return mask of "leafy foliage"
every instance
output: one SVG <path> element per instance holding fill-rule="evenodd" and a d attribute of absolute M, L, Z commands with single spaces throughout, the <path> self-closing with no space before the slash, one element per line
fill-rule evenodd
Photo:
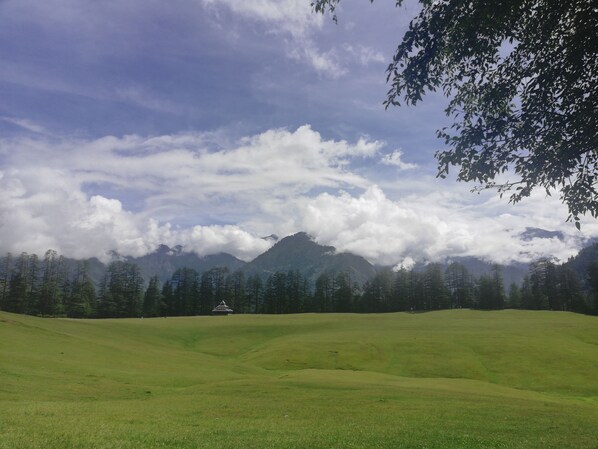
<path fill-rule="evenodd" d="M 451 99 L 445 111 L 454 121 L 453 125 L 437 132 L 449 149 L 436 153 L 440 177 L 446 177 L 451 166 L 459 166 L 458 180 L 478 183 L 477 189 L 496 188 L 501 195 L 509 191 L 511 202 L 518 202 L 537 188 L 544 189 L 549 196 L 552 191 L 558 191 L 577 227 L 581 216 L 586 213 L 598 218 L 598 123 L 598 51 L 596 43 L 598 32 L 598 8 L 589 0 L 420 0 L 421 10 L 411 22 L 387 69 L 387 81 L 391 86 L 384 106 L 417 105 L 427 92 L 440 90 Z M 333 15 L 340 0 L 314 0 L 311 6 L 319 13 L 330 11 Z M 505 172 L 513 174 L 514 180 L 503 180 Z M 397 0 L 398 7 L 404 0 Z"/>

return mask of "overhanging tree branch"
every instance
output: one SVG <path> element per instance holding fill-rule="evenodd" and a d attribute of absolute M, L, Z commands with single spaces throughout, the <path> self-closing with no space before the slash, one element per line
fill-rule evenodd
<path fill-rule="evenodd" d="M 437 131 L 448 149 L 437 152 L 438 176 L 445 177 L 451 167 L 458 167 L 458 180 L 477 183 L 479 188 L 496 188 L 500 194 L 513 189 L 510 200 L 516 203 L 539 188 L 549 193 L 556 191 L 569 210 L 568 220 L 573 220 L 579 229 L 580 217 L 586 214 L 598 219 L 598 122 L 598 10 L 591 0 L 420 0 L 421 9 L 403 36 L 386 72 L 390 86 L 384 106 L 417 105 L 428 92 L 440 89 L 451 99 L 445 113 L 454 119 L 453 126 Z M 330 12 L 336 22 L 336 8 L 341 0 L 314 0 L 311 5 L 316 13 Z M 493 181 L 501 173 L 515 173 L 518 181 L 498 184 Z"/>

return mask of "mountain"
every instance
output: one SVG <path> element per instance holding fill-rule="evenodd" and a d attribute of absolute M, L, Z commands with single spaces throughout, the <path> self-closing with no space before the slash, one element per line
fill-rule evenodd
<path fill-rule="evenodd" d="M 334 247 L 320 245 L 314 242 L 304 231 L 281 239 L 274 235 L 262 238 L 276 243 L 271 248 L 248 263 L 226 253 L 202 256 L 186 251 L 180 246 L 170 247 L 161 244 L 155 252 L 139 257 L 122 257 L 116 253 L 112 254 L 114 260 L 124 260 L 138 265 L 146 282 L 154 275 L 158 275 L 161 284 L 168 280 L 178 268 L 191 268 L 201 273 L 216 267 L 226 267 L 231 272 L 241 270 L 248 276 L 257 274 L 265 279 L 275 272 L 299 271 L 313 286 L 318 276 L 325 272 L 349 272 L 354 281 L 362 285 L 376 274 L 377 269 L 363 257 L 349 253 L 338 253 Z M 598 241 L 585 248 L 567 263 L 578 275 L 582 281 L 586 279 L 588 267 L 592 261 L 598 261 Z M 452 257 L 445 260 L 442 264 L 445 268 L 452 262 L 460 263 L 476 278 L 491 272 L 493 263 L 474 257 Z M 520 285 L 529 269 L 528 264 L 516 262 L 502 266 L 502 274 L 506 290 L 512 282 Z M 97 287 L 104 275 L 106 266 L 96 258 L 87 259 L 90 276 Z M 537 228 L 529 228 L 524 232 L 528 238 L 560 238 L 559 231 L 548 231 Z M 75 260 L 67 259 L 69 271 L 75 272 L 77 264 Z M 426 263 L 417 263 L 413 270 L 420 271 L 425 270 Z"/>
<path fill-rule="evenodd" d="M 71 274 L 77 273 L 78 266 L 81 262 L 85 262 L 87 265 L 87 271 L 90 278 L 97 288 L 100 284 L 106 271 L 106 265 L 96 258 L 95 257 L 83 260 L 79 260 L 70 258 L 63 258 L 66 266 L 66 271 Z M 44 265 L 40 265 L 41 268 Z"/>
<path fill-rule="evenodd" d="M 190 268 L 195 270 L 200 273 L 204 272 L 216 267 L 226 267 L 232 272 L 237 271 L 247 263 L 227 253 L 222 253 L 204 256 L 200 256 L 191 252 L 185 252 L 181 246 L 175 246 L 173 249 L 165 245 L 161 245 L 158 249 L 152 253 L 137 258 L 129 257 L 126 260 L 139 266 L 143 277 L 147 281 L 152 275 L 157 275 L 161 283 L 163 283 L 171 278 L 172 274 L 179 268 Z"/>
<path fill-rule="evenodd" d="M 472 277 L 478 278 L 484 274 L 490 274 L 494 263 L 470 256 L 461 256 L 448 258 L 440 264 L 446 269 L 452 263 L 458 263 L 464 266 Z M 529 264 L 518 262 L 514 262 L 508 265 L 501 265 L 501 272 L 505 289 L 508 291 L 509 286 L 513 283 L 520 285 L 523 281 L 524 277 L 528 274 Z M 414 266 L 414 271 L 424 271 L 426 264 L 419 263 Z"/>
<path fill-rule="evenodd" d="M 529 264 L 520 262 L 513 262 L 507 265 L 501 265 L 501 272 L 505 288 L 508 291 L 509 286 L 513 283 L 520 285 L 523 281 L 524 277 L 528 274 L 529 268 Z M 455 257 L 451 259 L 451 262 L 456 262 L 465 266 L 471 275 L 477 278 L 484 274 L 489 274 L 491 271 L 494 263 L 490 262 L 474 257 L 469 256 L 467 257 Z"/>
<path fill-rule="evenodd" d="M 151 276 L 157 275 L 161 283 L 171 279 L 173 273 L 180 268 L 191 268 L 201 273 L 216 267 L 227 267 L 231 273 L 240 269 L 247 263 L 229 254 L 225 253 L 203 256 L 190 252 L 185 252 L 181 246 L 169 247 L 161 244 L 155 252 L 139 257 L 123 257 L 116 253 L 112 254 L 112 260 L 122 260 L 139 266 L 143 278 L 147 284 Z M 105 275 L 107 265 L 95 258 L 89 258 L 87 262 L 90 277 L 97 287 Z M 68 269 L 73 274 L 76 270 L 78 261 L 73 259 L 66 259 Z"/>
<path fill-rule="evenodd" d="M 323 272 L 348 272 L 354 281 L 361 285 L 376 274 L 375 267 L 363 257 L 348 253 L 337 253 L 334 247 L 320 245 L 315 242 L 303 231 L 280 240 L 268 250 L 244 266 L 243 270 L 247 276 L 257 274 L 264 278 L 266 278 L 275 272 L 285 272 L 297 270 L 303 274 L 312 285 Z"/>
<path fill-rule="evenodd" d="M 584 248 L 575 256 L 570 258 L 566 263 L 567 266 L 575 272 L 585 288 L 588 288 L 588 276 L 590 265 L 594 264 L 598 264 L 598 241 Z"/>
<path fill-rule="evenodd" d="M 528 241 L 536 239 L 549 239 L 556 238 L 562 241 L 564 240 L 564 234 L 560 231 L 551 231 L 540 228 L 531 227 L 527 227 L 524 232 L 520 233 L 519 235 L 524 241 Z"/>
<path fill-rule="evenodd" d="M 279 239 L 278 235 L 274 234 L 270 234 L 270 235 L 262 237 L 260 238 L 263 240 L 268 241 L 277 242 Z"/>

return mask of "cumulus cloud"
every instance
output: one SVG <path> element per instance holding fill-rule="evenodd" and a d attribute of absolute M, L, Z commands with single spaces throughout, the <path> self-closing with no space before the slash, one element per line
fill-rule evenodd
<path fill-rule="evenodd" d="M 41 168 L 31 169 L 21 168 L 3 172 L 0 178 L 0 188 L 3 192 L 3 199 L 0 203 L 0 246 L 3 251 L 19 252 L 23 251 L 40 254 L 51 247 L 73 257 L 103 256 L 108 249 L 116 249 L 126 254 L 138 255 L 146 253 L 148 249 L 138 232 L 135 219 L 131 214 L 123 210 L 120 201 L 99 196 L 87 198 L 66 171 Z"/>
<path fill-rule="evenodd" d="M 307 191 L 315 187 L 368 186 L 367 180 L 345 169 L 352 159 L 358 157 L 372 157 L 384 144 L 362 138 L 352 144 L 345 141 L 326 140 L 306 124 L 293 132 L 283 129 L 276 129 L 243 139 L 232 146 L 215 151 L 211 149 L 210 135 L 189 133 L 171 136 L 145 137 L 131 135 L 120 138 L 109 136 L 90 141 L 65 139 L 52 141 L 27 138 L 0 142 L 0 150 L 14 167 L 31 167 L 38 163 L 48 167 L 66 170 L 80 183 L 108 183 L 131 189 L 142 189 L 148 192 L 147 202 L 162 202 L 182 200 L 186 202 L 216 194 L 221 196 L 232 193 L 266 191 L 282 196 Z"/>
<path fill-rule="evenodd" d="M 187 250 L 203 255 L 228 251 L 244 259 L 250 259 L 269 248 L 269 243 L 235 226 L 196 226 L 181 229 L 168 224 L 160 224 L 155 220 L 125 210 L 119 200 L 98 195 L 88 196 L 80 190 L 78 186 L 66 172 L 52 169 L 14 170 L 0 173 L 0 188 L 5 196 L 0 204 L 0 247 L 3 251 L 17 253 L 22 251 L 40 254 L 51 248 L 71 257 L 80 258 L 97 257 L 107 261 L 112 250 L 124 255 L 140 256 L 152 251 L 161 243 L 172 245 L 182 244 Z"/>
<path fill-rule="evenodd" d="M 598 235 L 598 222 L 585 222 L 581 233 L 563 219 L 568 213 L 558 200 L 535 193 L 523 203 L 508 206 L 491 192 L 472 197 L 468 186 L 446 181 L 440 186 L 434 178 L 413 180 L 410 171 L 396 182 L 398 187 L 392 199 L 375 181 L 355 172 L 353 162 L 377 156 L 385 143 L 364 138 L 351 142 L 325 139 L 307 124 L 295 130 L 273 129 L 232 142 L 216 133 L 186 133 L 148 137 L 133 135 L 120 137 L 108 136 L 93 140 L 48 137 L 0 139 L 0 159 L 5 167 L 0 174 L 0 251 L 44 253 L 49 247 L 71 257 L 106 256 L 111 249 L 125 255 L 143 255 L 161 244 L 180 245 L 199 254 L 228 252 L 248 261 L 268 248 L 272 243 L 259 238 L 272 232 L 282 236 L 305 230 L 320 243 L 358 254 L 377 264 L 410 267 L 415 261 L 438 260 L 454 256 L 475 256 L 502 263 L 533 260 L 546 254 L 564 259 L 578 251 L 586 238 Z M 521 236 L 528 226 L 563 232 L 564 239 L 525 238 Z M 396 166 L 402 162 L 399 149 L 386 157 Z"/>
<path fill-rule="evenodd" d="M 556 201 L 536 196 L 526 205 L 512 206 L 513 213 L 503 213 L 504 205 L 492 199 L 472 205 L 460 199 L 461 193 L 457 190 L 416 195 L 395 201 L 389 199 L 381 189 L 374 185 L 358 196 L 343 193 L 336 195 L 325 193 L 314 198 L 304 199 L 296 206 L 295 222 L 290 225 L 312 234 L 318 242 L 334 246 L 339 250 L 359 254 L 377 264 L 410 266 L 416 261 L 437 261 L 456 256 L 474 256 L 500 263 L 516 261 L 529 262 L 541 257 L 549 255 L 565 260 L 579 250 L 585 237 L 598 234 L 598 225 L 589 222 L 583 234 L 578 233 L 571 225 L 561 222 L 565 212 L 561 204 Z M 550 229 L 560 229 L 566 238 L 522 240 L 520 235 L 530 223 L 537 223 Z M 539 220 L 537 214 L 542 210 L 547 213 Z M 547 208 L 552 208 L 553 212 L 549 214 Z"/>
<path fill-rule="evenodd" d="M 254 235 L 236 224 L 246 217 L 266 214 L 264 205 L 270 201 L 287 202 L 316 188 L 367 187 L 368 180 L 346 169 L 351 160 L 375 155 L 383 143 L 362 138 L 353 143 L 324 139 L 307 125 L 292 131 L 276 129 L 244 138 L 227 148 L 213 149 L 217 135 L 195 133 L 146 137 L 132 135 L 121 137 L 108 136 L 94 140 L 27 138 L 0 140 L 0 152 L 9 168 L 3 172 L 0 181 L 4 197 L 0 207 L 0 250 L 42 253 L 50 247 L 72 257 L 102 256 L 111 249 L 125 255 L 140 255 L 149 252 L 159 244 L 182 244 L 188 249 L 203 254 L 226 251 L 246 259 L 253 257 L 268 248 L 269 243 L 259 238 L 261 228 Z M 92 186 L 102 185 L 101 191 L 113 191 L 119 198 L 111 198 L 106 194 L 91 194 Z M 136 212 L 127 209 L 122 202 L 134 203 Z M 223 220 L 233 223 L 217 225 L 211 223 Z M 180 228 L 175 221 L 186 222 Z"/>

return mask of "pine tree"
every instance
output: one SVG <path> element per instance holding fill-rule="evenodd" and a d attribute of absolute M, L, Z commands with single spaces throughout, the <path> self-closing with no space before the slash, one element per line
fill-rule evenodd
<path fill-rule="evenodd" d="M 246 286 L 247 306 L 247 313 L 258 313 L 262 307 L 263 295 L 263 283 L 261 278 L 257 275 L 253 275 L 248 278 Z"/>
<path fill-rule="evenodd" d="M 288 313 L 288 307 L 289 301 L 287 289 L 287 274 L 280 272 L 276 272 L 268 278 L 265 285 L 264 294 L 264 304 L 263 313 L 274 314 Z"/>
<path fill-rule="evenodd" d="M 331 312 L 332 310 L 334 298 L 333 296 L 334 290 L 334 278 L 329 272 L 324 272 L 318 276 L 315 282 L 315 289 L 313 303 L 314 301 L 314 311 L 319 312 Z"/>
<path fill-rule="evenodd" d="M 98 307 L 101 317 L 136 317 L 141 315 L 143 288 L 143 280 L 138 266 L 122 261 L 113 261 L 108 266 L 100 287 L 100 295 Z"/>
<path fill-rule="evenodd" d="M 172 289 L 172 300 L 174 304 L 174 314 L 184 316 L 196 315 L 200 313 L 200 287 L 199 274 L 196 270 L 188 268 L 182 268 L 175 271 L 171 279 Z"/>
<path fill-rule="evenodd" d="M 44 254 L 43 269 L 43 275 L 39 295 L 39 311 L 42 316 L 52 316 L 62 312 L 62 300 L 61 289 L 59 283 L 59 277 L 58 256 L 55 250 L 49 250 Z"/>
<path fill-rule="evenodd" d="M 478 293 L 477 308 L 484 310 L 489 310 L 493 308 L 492 305 L 493 301 L 492 299 L 494 292 L 494 287 L 492 279 L 486 274 L 483 274 L 478 280 L 478 287 L 477 289 Z"/>
<path fill-rule="evenodd" d="M 409 309 L 412 311 L 417 311 L 428 310 L 426 305 L 425 290 L 424 282 L 422 274 L 412 270 L 410 273 L 410 284 L 411 288 L 410 297 L 410 305 Z"/>
<path fill-rule="evenodd" d="M 382 270 L 375 275 L 370 281 L 365 284 L 362 299 L 362 306 L 365 312 L 372 313 L 370 312 L 380 313 L 389 311 L 391 302 L 392 283 L 392 272 L 388 270 Z"/>
<path fill-rule="evenodd" d="M 428 310 L 435 310 L 448 308 L 449 304 L 449 292 L 447 291 L 442 272 L 442 268 L 440 264 L 432 263 L 426 266 L 423 278 L 424 282 L 425 302 Z"/>
<path fill-rule="evenodd" d="M 352 310 L 355 293 L 354 284 L 349 273 L 345 272 L 336 273 L 335 280 L 335 290 L 333 294 L 333 312 L 349 312 Z"/>
<path fill-rule="evenodd" d="M 174 316 L 174 310 L 172 286 L 170 281 L 166 281 L 162 287 L 162 291 L 163 305 L 160 311 L 161 316 Z"/>
<path fill-rule="evenodd" d="M 9 286 L 10 276 L 12 265 L 12 255 L 9 251 L 4 258 L 0 267 L 0 310 L 6 310 L 5 306 L 9 290 Z"/>
<path fill-rule="evenodd" d="M 522 303 L 522 299 L 521 290 L 516 283 L 511 283 L 509 289 L 508 300 L 505 306 L 506 308 L 510 308 L 517 309 L 521 308 Z"/>
<path fill-rule="evenodd" d="M 534 297 L 531 284 L 530 276 L 526 275 L 523 280 L 521 287 L 521 309 L 533 309 L 535 304 Z"/>
<path fill-rule="evenodd" d="M 154 275 L 155 276 L 151 277 L 147 288 L 144 295 L 143 312 L 143 316 L 151 317 L 155 317 L 159 316 L 161 311 L 163 308 L 162 294 L 160 290 L 160 286 L 158 276 Z"/>
<path fill-rule="evenodd" d="M 531 309 L 536 310 L 546 310 L 550 309 L 550 305 L 549 296 L 551 293 L 548 283 L 549 277 L 549 271 L 548 267 L 550 263 L 547 259 L 542 259 L 530 265 L 530 284 L 533 300 L 531 305 Z"/>
<path fill-rule="evenodd" d="M 465 266 L 458 263 L 454 262 L 449 265 L 445 271 L 445 281 L 450 300 L 450 308 L 470 308 L 473 304 L 473 282 L 471 276 Z"/>
<path fill-rule="evenodd" d="M 590 264 L 587 270 L 588 276 L 588 283 L 590 287 L 590 292 L 589 311 L 593 314 L 598 315 L 598 260 Z"/>
<path fill-rule="evenodd" d="M 397 312 L 410 310 L 410 295 L 411 291 L 410 280 L 411 280 L 409 272 L 406 269 L 402 268 L 400 270 L 394 273 L 392 286 L 390 296 L 390 311 Z"/>
<path fill-rule="evenodd" d="M 216 267 L 202 274 L 199 291 L 200 301 L 199 313 L 203 315 L 208 315 L 217 304 L 228 299 L 228 294 L 226 280 L 229 270 L 224 267 Z"/>
<path fill-rule="evenodd" d="M 27 288 L 28 256 L 26 253 L 22 253 L 17 261 L 16 265 L 10 276 L 8 291 L 4 306 L 6 311 L 17 313 L 24 313 L 26 309 L 27 294 L 28 286 Z"/>
<path fill-rule="evenodd" d="M 247 313 L 247 303 L 246 305 L 247 296 L 245 292 L 245 287 L 246 285 L 244 273 L 241 271 L 237 271 L 227 276 L 226 281 L 226 290 L 229 295 L 227 303 L 234 311 L 236 313 Z"/>
<path fill-rule="evenodd" d="M 130 264 L 126 263 L 124 268 L 125 270 L 125 294 L 123 299 L 124 301 L 124 316 L 129 317 L 138 317 L 142 314 L 143 294 L 143 288 L 144 282 L 139 267 L 135 264 Z"/>
<path fill-rule="evenodd" d="M 102 318 L 111 318 L 118 317 L 120 313 L 118 305 L 112 291 L 110 283 L 111 281 L 111 272 L 108 268 L 100 284 L 98 299 L 98 316 Z"/>
<path fill-rule="evenodd" d="M 502 268 L 499 264 L 494 264 L 491 269 L 492 291 L 491 304 L 491 308 L 495 310 L 499 310 L 504 309 L 505 302 L 505 298 L 504 285 L 502 274 Z"/>
<path fill-rule="evenodd" d="M 88 273 L 89 265 L 87 261 L 78 262 L 76 275 L 71 284 L 71 290 L 65 305 L 65 312 L 68 317 L 78 318 L 91 317 L 96 313 L 96 292 Z"/>
<path fill-rule="evenodd" d="M 26 284 L 27 288 L 24 307 L 24 313 L 32 315 L 38 315 L 38 280 L 39 260 L 37 254 L 33 254 L 29 256 L 27 271 Z"/>

